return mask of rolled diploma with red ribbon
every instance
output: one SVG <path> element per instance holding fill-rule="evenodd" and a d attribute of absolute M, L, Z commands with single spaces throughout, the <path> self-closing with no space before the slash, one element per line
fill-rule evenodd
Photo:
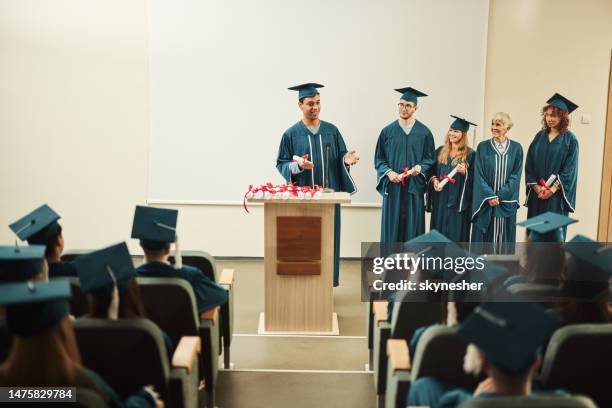
<path fill-rule="evenodd" d="M 438 185 L 440 189 L 443 189 L 446 184 L 447 184 L 449 180 L 447 179 L 452 178 L 457 174 L 458 170 L 457 167 L 459 166 L 457 166 L 446 176 L 448 177 L 440 181 L 439 185 Z"/>
<path fill-rule="evenodd" d="M 540 185 L 547 190 L 549 190 L 556 178 L 556 175 L 553 174 L 549 176 L 548 180 L 543 183 L 544 179 L 540 179 Z"/>

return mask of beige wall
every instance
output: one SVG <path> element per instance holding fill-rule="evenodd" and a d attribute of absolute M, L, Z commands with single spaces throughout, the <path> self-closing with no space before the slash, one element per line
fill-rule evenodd
<path fill-rule="evenodd" d="M 487 65 L 485 115 L 487 126 L 494 113 L 501 110 L 509 113 L 516 124 L 509 136 L 522 143 L 525 155 L 530 142 L 540 127 L 539 113 L 545 102 L 555 92 L 560 92 L 581 107 L 571 115 L 571 129 L 578 136 L 580 147 L 579 174 L 575 216 L 580 222 L 569 227 L 568 235 L 580 233 L 596 238 L 599 207 L 608 84 L 612 46 L 612 1 L 606 0 L 491 0 L 490 7 Z M 591 116 L 591 124 L 580 124 L 583 113 Z M 526 218 L 526 210 L 520 210 L 519 219 Z M 524 188 L 520 199 L 524 200 Z"/>
<path fill-rule="evenodd" d="M 0 189 L 0 243 L 11 243 L 14 237 L 5 226 L 39 204 L 47 202 L 62 215 L 67 248 L 98 247 L 129 238 L 133 206 L 146 201 L 147 163 L 149 123 L 147 24 L 147 2 L 57 0 L 52 2 L 5 0 L 0 3 Z M 576 215 L 582 222 L 571 231 L 595 235 L 597 224 L 607 81 L 612 43 L 612 2 L 604 0 L 575 1 L 565 0 L 493 0 L 491 4 L 488 47 L 486 97 L 486 118 L 499 109 L 508 111 L 517 123 L 511 136 L 524 143 L 525 151 L 538 126 L 538 110 L 548 96 L 558 90 L 582 105 L 577 114 L 589 113 L 593 119 L 591 125 L 581 125 L 575 114 L 573 128 L 581 142 L 580 180 Z M 179 225 L 183 248 L 203 248 L 218 256 L 261 256 L 263 252 L 262 207 L 253 207 L 249 216 L 239 206 L 180 206 Z M 343 212 L 342 256 L 359 256 L 361 241 L 378 240 L 380 209 L 350 208 Z"/>

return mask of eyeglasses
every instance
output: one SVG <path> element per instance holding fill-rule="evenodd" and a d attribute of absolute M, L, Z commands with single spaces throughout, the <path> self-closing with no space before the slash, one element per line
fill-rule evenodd
<path fill-rule="evenodd" d="M 412 105 L 408 104 L 398 103 L 398 108 L 401 110 L 407 109 L 406 110 L 412 107 Z"/>

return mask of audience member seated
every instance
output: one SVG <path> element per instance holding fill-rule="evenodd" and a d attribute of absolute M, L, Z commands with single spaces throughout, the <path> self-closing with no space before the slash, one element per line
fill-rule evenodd
<path fill-rule="evenodd" d="M 609 307 L 610 295 L 610 275 L 612 271 L 612 248 L 581 235 L 578 235 L 566 244 L 567 259 L 567 277 L 562 288 L 564 297 L 568 300 L 560 310 L 565 324 L 594 323 L 612 323 L 612 314 Z"/>
<path fill-rule="evenodd" d="M 433 407 L 454 407 L 471 398 L 493 398 L 497 396 L 526 396 L 532 394 L 532 376 L 541 363 L 539 352 L 541 348 L 559 324 L 557 319 L 535 304 L 518 303 L 485 303 L 477 307 L 474 311 L 461 325 L 458 334 L 473 345 L 466 354 L 466 371 L 484 372 L 487 376 L 473 393 L 467 390 L 454 388 L 452 385 L 443 383 L 432 377 L 425 377 L 416 381 L 410 388 L 406 405 L 423 405 Z M 558 394 L 566 394 L 560 390 Z"/>
<path fill-rule="evenodd" d="M 133 319 L 146 318 L 144 307 L 140 295 L 140 288 L 135 278 L 137 276 L 126 243 L 122 243 L 79 257 L 75 262 L 81 285 L 81 289 L 89 295 L 91 315 L 89 317 L 115 320 L 120 319 Z M 169 336 L 162 329 L 161 333 L 164 339 L 168 357 L 172 359 L 174 347 Z"/>
<path fill-rule="evenodd" d="M 48 274 L 49 278 L 62 277 L 76 277 L 77 275 L 73 262 L 69 262 L 61 261 L 61 257 L 64 247 L 64 240 L 62 232 L 62 228 L 57 221 L 61 217 L 46 204 L 45 204 L 18 220 L 9 226 L 17 236 L 22 240 L 27 240 L 30 245 L 36 244 L 45 246 L 45 257 L 48 264 Z"/>
<path fill-rule="evenodd" d="M 137 206 L 135 213 L 131 237 L 139 239 L 145 255 L 145 262 L 136 270 L 139 276 L 180 278 L 189 282 L 194 290 L 198 310 L 200 314 L 225 303 L 228 298 L 226 289 L 217 284 L 208 278 L 197 268 L 182 264 L 177 239 L 176 230 L 178 211 L 176 210 Z M 171 265 L 168 260 L 171 246 L 175 241 L 175 265 Z"/>
<path fill-rule="evenodd" d="M 45 246 L 33 245 L 28 247 L 0 247 L 0 304 L 6 306 L 6 323 L 9 331 L 13 337 L 12 347 L 6 360 L 0 367 L 0 386 L 53 387 L 74 387 L 87 388 L 99 393 L 111 407 L 163 407 L 163 402 L 159 400 L 152 387 L 145 387 L 122 402 L 112 388 L 96 373 L 82 366 L 80 356 L 69 315 L 69 306 L 67 300 L 70 296 L 70 285 L 66 278 L 46 282 L 46 262 L 44 258 Z"/>
<path fill-rule="evenodd" d="M 526 262 L 519 275 L 508 278 L 504 283 L 504 288 L 516 283 L 533 283 L 557 286 L 565 279 L 565 259 L 563 245 L 565 237 L 564 228 L 577 221 L 564 215 L 548 212 L 516 224 L 527 228 L 527 241 L 525 245 Z"/>

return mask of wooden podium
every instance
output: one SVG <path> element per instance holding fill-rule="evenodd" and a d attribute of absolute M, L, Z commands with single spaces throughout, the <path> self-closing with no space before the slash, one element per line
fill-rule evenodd
<path fill-rule="evenodd" d="M 334 214 L 334 204 L 350 203 L 350 194 L 342 192 L 323 193 L 319 200 L 300 200 L 296 198 L 264 200 L 250 200 L 254 202 L 264 202 L 264 215 L 265 255 L 264 259 L 265 279 L 265 311 L 260 315 L 259 334 L 282 334 L 339 335 L 337 316 L 333 311 Z"/>

